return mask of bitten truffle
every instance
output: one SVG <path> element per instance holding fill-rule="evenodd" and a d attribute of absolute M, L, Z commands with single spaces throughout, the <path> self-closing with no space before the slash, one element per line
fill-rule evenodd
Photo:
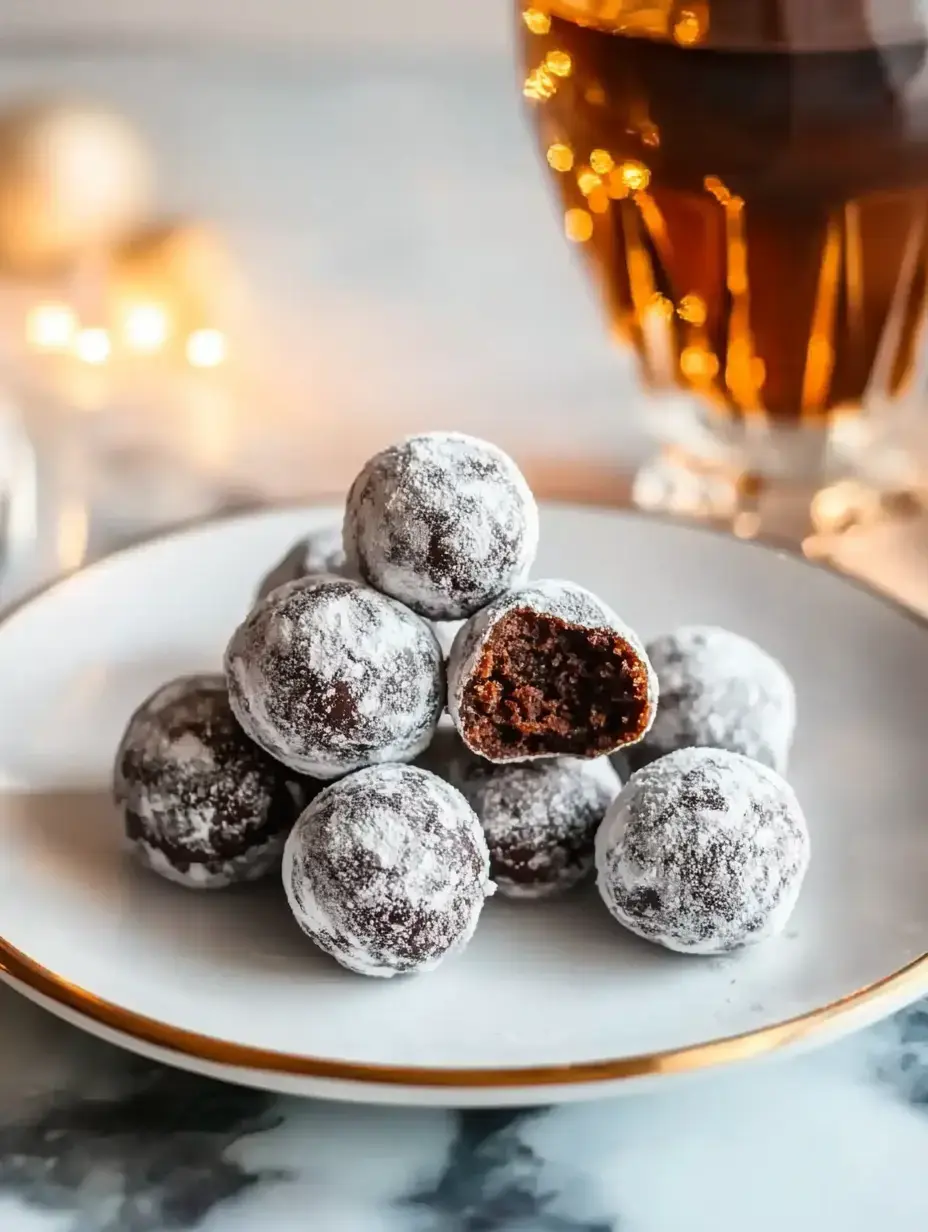
<path fill-rule="evenodd" d="M 634 774 L 609 811 L 595 839 L 599 892 L 612 915 L 631 932 L 669 949 L 696 954 L 718 954 L 761 941 L 780 932 L 793 912 L 809 861 L 809 837 L 803 812 L 791 788 L 776 772 L 758 762 L 728 751 L 690 748 L 671 753 Z"/>
<path fill-rule="evenodd" d="M 288 840 L 283 861 L 284 886 L 294 918 L 319 947 L 344 966 L 360 974 L 381 977 L 429 970 L 467 944 L 475 929 L 486 896 L 492 892 L 487 848 L 480 825 L 464 797 L 446 782 L 424 770 L 408 766 L 392 765 L 364 769 L 327 787 L 302 815 Z"/>
<path fill-rule="evenodd" d="M 538 538 L 538 517 L 534 499 L 518 467 L 505 453 L 487 442 L 458 433 L 435 432 L 408 438 L 372 457 L 354 481 L 347 500 L 343 541 L 349 567 L 373 586 L 431 620 L 452 621 L 472 615 L 506 589 L 524 580 L 534 559 Z"/>
<path fill-rule="evenodd" d="M 472 618 L 457 634 L 449 660 L 449 712 L 465 744 L 474 752 L 496 763 L 559 755 L 595 758 L 641 739 L 653 722 L 657 701 L 657 681 L 638 637 L 600 599 L 581 587 L 566 581 L 544 580 L 507 593 Z"/>
<path fill-rule="evenodd" d="M 482 823 L 490 854 L 490 872 L 501 893 L 512 898 L 543 898 L 564 893 L 589 875 L 594 863 L 594 837 L 606 811 L 621 788 L 620 779 L 606 757 L 592 760 L 562 757 L 496 765 L 467 752 L 459 742 L 460 756 L 453 758 L 449 770 L 452 782 L 460 788 Z"/>
<path fill-rule="evenodd" d="M 232 712 L 222 676 L 202 675 L 181 678 L 163 686 L 146 700 L 131 717 L 115 758 L 114 797 L 122 811 L 128 841 L 139 860 L 162 876 L 186 886 L 213 889 L 261 877 L 279 865 L 286 835 L 313 786 L 296 780 L 243 733 Z"/>
<path fill-rule="evenodd" d="M 342 542 L 341 524 L 334 524 L 319 528 L 294 544 L 286 554 L 262 579 L 257 590 L 256 601 L 262 599 L 280 586 L 316 574 L 326 574 L 343 577 L 351 576 L 346 563 Z"/>
<path fill-rule="evenodd" d="M 644 740 L 626 753 L 629 766 L 635 770 L 676 749 L 687 747 L 713 747 L 741 753 L 785 774 L 796 718 L 795 688 L 787 672 L 779 662 L 749 639 L 721 628 L 706 626 L 687 626 L 649 642 L 646 650 L 659 681 L 660 703 L 655 722 Z"/>
<path fill-rule="evenodd" d="M 258 604 L 234 633 L 226 652 L 225 662 L 231 705 L 245 731 L 271 755 L 300 773 L 328 780 L 370 764 L 411 760 L 429 744 L 444 703 L 444 664 L 440 647 L 427 624 L 397 602 L 352 580 L 315 576 L 280 587 Z"/>

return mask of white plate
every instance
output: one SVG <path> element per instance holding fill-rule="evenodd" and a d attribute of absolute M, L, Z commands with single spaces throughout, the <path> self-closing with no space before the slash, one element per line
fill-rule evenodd
<path fill-rule="evenodd" d="M 72 1021 L 121 1044 L 195 1069 L 282 1090 L 397 1103 L 500 1104 L 588 1097 L 796 1044 L 823 1040 L 871 1021 L 928 990 L 928 828 L 925 767 L 928 748 L 928 627 L 906 610 L 796 558 L 689 527 L 612 512 L 549 507 L 544 513 L 538 575 L 569 576 L 597 591 L 646 636 L 684 622 L 718 622 L 756 639 L 786 663 L 797 683 L 800 716 L 791 776 L 809 816 L 814 856 L 801 901 L 785 936 L 739 955 L 714 960 L 674 955 L 637 940 L 612 921 L 591 890 L 555 903 L 490 902 L 470 949 L 429 976 L 382 982 L 355 977 L 315 950 L 291 920 L 277 881 L 222 894 L 197 894 L 158 880 L 123 857 L 118 818 L 106 798 L 113 752 L 130 710 L 154 687 L 175 673 L 214 667 L 264 568 L 300 533 L 332 512 L 283 511 L 219 523 L 135 548 L 65 580 L 13 612 L 0 627 L 0 844 L 0 957 L 9 981 Z"/>

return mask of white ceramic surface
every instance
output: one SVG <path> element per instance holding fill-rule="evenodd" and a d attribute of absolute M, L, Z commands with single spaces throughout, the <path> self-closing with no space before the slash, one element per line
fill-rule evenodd
<path fill-rule="evenodd" d="M 427 977 L 380 983 L 353 976 L 313 949 L 292 922 L 276 883 L 210 896 L 163 883 L 126 860 L 107 790 L 113 751 L 130 710 L 170 674 L 217 666 L 223 645 L 269 561 L 327 511 L 287 511 L 231 520 L 133 549 L 62 582 L 13 613 L 0 628 L 0 845 L 0 939 L 60 981 L 40 988 L 46 1004 L 94 1031 L 177 1063 L 290 1091 L 396 1102 L 495 1104 L 584 1097 L 655 1081 L 683 1068 L 766 1050 L 776 1024 L 816 1012 L 920 959 L 928 937 L 925 749 L 928 745 L 928 628 L 902 609 L 795 558 L 707 532 L 614 512 L 545 509 L 537 575 L 567 575 L 597 591 L 646 637 L 683 622 L 721 623 L 756 639 L 784 662 L 797 682 L 800 718 L 791 777 L 809 817 L 814 857 L 800 904 L 784 937 L 742 954 L 710 960 L 671 955 L 623 933 L 589 891 L 555 903 L 490 902 L 469 951 Z M 928 988 L 928 970 L 918 969 L 906 982 L 775 1035 L 779 1046 L 824 1039 L 885 1014 Z M 177 1048 L 158 1051 L 158 1038 L 129 1030 L 101 1001 L 155 1021 Z M 227 1069 L 242 1048 L 297 1057 L 297 1063 Z M 691 1049 L 688 1059 L 639 1065 L 633 1078 L 615 1077 L 628 1058 Z M 541 1088 L 520 1069 L 556 1071 L 600 1062 L 602 1069 L 561 1073 Z M 700 1046 L 747 1033 L 757 1043 L 700 1052 Z M 177 1031 L 208 1037 L 220 1045 L 205 1050 Z M 475 1080 L 467 1069 L 498 1070 L 499 1081 Z"/>

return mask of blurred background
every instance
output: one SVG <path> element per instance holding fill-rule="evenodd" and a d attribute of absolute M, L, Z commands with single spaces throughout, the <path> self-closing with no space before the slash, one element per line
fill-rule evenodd
<path fill-rule="evenodd" d="M 199 1 L 0 0 L 0 522 L 0 599 L 154 530 L 238 507 L 336 496 L 369 453 L 404 432 L 441 426 L 486 435 L 514 453 L 542 495 L 624 504 L 651 431 L 632 356 L 609 340 L 592 287 L 581 278 L 527 127 L 512 41 L 518 15 L 503 0 L 309 2 L 230 0 Z M 821 542 L 842 518 L 796 524 L 796 541 L 928 606 L 924 518 L 916 508 L 903 521 L 874 519 L 826 552 Z"/>

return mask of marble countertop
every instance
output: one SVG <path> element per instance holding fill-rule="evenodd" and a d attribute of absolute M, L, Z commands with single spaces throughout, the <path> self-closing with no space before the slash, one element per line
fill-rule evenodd
<path fill-rule="evenodd" d="M 0 1229 L 8 1232 L 661 1232 L 808 1232 L 824 1228 L 913 1232 L 928 1226 L 928 1002 L 868 1031 L 816 1054 L 703 1076 L 656 1094 L 552 1109 L 465 1113 L 366 1108 L 274 1097 L 155 1066 L 92 1040 L 0 988 Z"/>

